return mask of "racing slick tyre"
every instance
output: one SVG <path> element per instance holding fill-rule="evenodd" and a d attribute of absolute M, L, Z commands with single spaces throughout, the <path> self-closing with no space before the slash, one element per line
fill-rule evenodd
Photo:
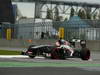
<path fill-rule="evenodd" d="M 59 59 L 59 56 L 57 51 L 55 50 L 54 49 L 51 53 L 51 59 Z"/>
<path fill-rule="evenodd" d="M 31 52 L 27 55 L 31 58 L 35 58 L 36 54 L 36 51 L 33 51 Z"/>
<path fill-rule="evenodd" d="M 56 49 L 52 51 L 51 54 L 51 58 L 54 59 L 66 59 L 64 51 L 64 49 Z"/>
<path fill-rule="evenodd" d="M 22 55 L 26 55 L 26 52 L 22 51 L 21 54 Z"/>
<path fill-rule="evenodd" d="M 35 58 L 35 56 L 33 56 L 29 55 L 30 58 Z"/>
<path fill-rule="evenodd" d="M 84 60 L 89 60 L 90 58 L 90 50 L 86 48 L 85 48 L 81 50 L 80 55 L 81 59 Z"/>

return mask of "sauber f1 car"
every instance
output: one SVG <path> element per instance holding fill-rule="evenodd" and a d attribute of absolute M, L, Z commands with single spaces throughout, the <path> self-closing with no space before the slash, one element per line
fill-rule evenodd
<path fill-rule="evenodd" d="M 54 46 L 50 45 L 30 45 L 27 50 L 28 51 L 21 53 L 27 55 L 31 58 L 34 58 L 36 56 L 43 56 L 49 58 L 47 57 L 51 56 L 51 52 L 54 48 Z"/>
<path fill-rule="evenodd" d="M 27 51 L 22 53 L 25 54 L 29 56 L 30 58 L 34 58 L 36 56 L 44 56 L 45 58 L 58 59 L 74 58 L 81 58 L 83 60 L 89 60 L 90 58 L 90 51 L 84 44 L 84 43 L 80 45 L 82 46 L 81 49 L 78 49 L 74 48 L 74 52 L 72 56 L 70 56 L 70 51 L 63 47 L 64 46 L 60 47 L 57 47 L 53 45 L 30 45 Z"/>

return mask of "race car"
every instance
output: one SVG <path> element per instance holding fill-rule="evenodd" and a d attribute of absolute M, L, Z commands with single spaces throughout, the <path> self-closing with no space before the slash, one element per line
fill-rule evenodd
<path fill-rule="evenodd" d="M 90 58 L 90 50 L 87 48 L 78 49 L 74 49 L 74 52 L 72 56 L 70 56 L 70 51 L 63 47 L 61 48 L 57 47 L 51 51 L 51 58 L 54 59 L 60 59 L 73 58 L 81 58 L 83 60 L 89 60 Z"/>
<path fill-rule="evenodd" d="M 23 53 L 27 55 L 31 58 L 34 58 L 36 56 L 42 56 L 46 58 L 56 59 L 60 59 L 73 58 L 81 58 L 83 60 L 89 60 L 90 58 L 90 50 L 83 44 L 85 44 L 82 40 L 80 44 L 82 46 L 81 49 L 75 48 L 74 47 L 74 52 L 72 56 L 70 56 L 70 51 L 62 46 L 63 47 L 57 47 L 54 45 L 30 45 L 27 50 L 27 51 Z"/>
<path fill-rule="evenodd" d="M 30 45 L 27 50 L 28 51 L 24 51 L 23 50 L 22 55 L 27 55 L 31 58 L 34 58 L 36 56 L 43 56 L 47 58 L 51 55 L 51 51 L 53 50 L 55 46 L 51 45 Z"/>
<path fill-rule="evenodd" d="M 81 58 L 83 60 L 89 60 L 90 58 L 90 53 L 91 55 L 89 48 L 87 48 L 86 44 L 86 40 L 80 40 L 79 44 L 80 42 L 80 47 L 82 48 L 74 48 L 76 47 L 73 48 L 74 52 L 72 56 L 70 56 L 70 52 L 71 53 L 65 46 L 65 45 L 60 46 L 62 47 L 57 47 L 52 50 L 51 53 L 51 58 L 54 59 L 60 59 L 73 58 Z M 73 42 L 72 41 L 72 43 L 73 43 Z"/>

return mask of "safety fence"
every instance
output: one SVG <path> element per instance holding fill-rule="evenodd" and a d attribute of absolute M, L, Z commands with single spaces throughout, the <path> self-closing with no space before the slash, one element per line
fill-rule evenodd
<path fill-rule="evenodd" d="M 0 38 L 3 39 L 9 39 L 7 40 L 12 39 L 58 39 L 60 37 L 64 38 L 68 40 L 70 40 L 74 38 L 75 40 L 75 38 L 78 39 L 93 40 L 100 40 L 100 21 L 98 20 L 82 20 L 76 19 L 78 20 L 71 20 L 60 22 L 44 22 L 32 23 L 28 23 L 12 24 L 2 24 L 0 27 Z"/>

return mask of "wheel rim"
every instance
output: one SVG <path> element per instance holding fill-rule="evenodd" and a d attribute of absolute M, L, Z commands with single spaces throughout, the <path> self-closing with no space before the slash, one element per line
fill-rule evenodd
<path fill-rule="evenodd" d="M 57 54 L 57 49 L 54 49 L 51 54 L 52 58 L 57 59 L 59 59 L 58 52 Z"/>
<path fill-rule="evenodd" d="M 90 57 L 90 51 L 87 51 L 86 54 L 85 58 L 87 61 Z"/>

